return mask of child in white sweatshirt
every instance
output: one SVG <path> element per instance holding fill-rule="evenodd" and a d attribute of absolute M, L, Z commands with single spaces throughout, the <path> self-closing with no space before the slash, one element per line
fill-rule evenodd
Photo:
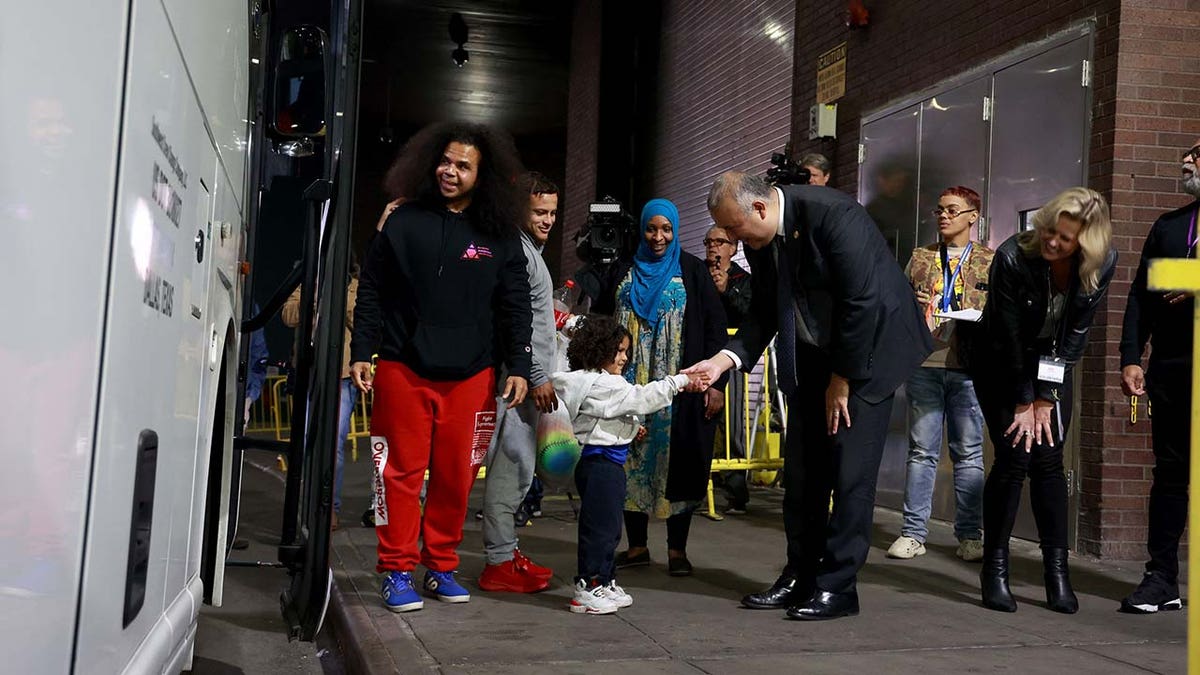
<path fill-rule="evenodd" d="M 640 417 L 667 407 L 679 391 L 701 391 L 703 381 L 679 374 L 644 385 L 632 385 L 621 375 L 628 360 L 631 337 L 627 330 L 609 316 L 590 315 L 585 318 L 572 336 L 567 355 L 571 371 L 554 373 L 551 380 L 571 419 L 575 437 L 583 446 L 575 477 L 581 504 L 578 520 L 578 571 L 575 594 L 570 606 L 572 613 L 609 614 L 632 604 L 632 599 L 614 580 L 614 556 L 621 537 L 622 511 L 626 493 L 625 460 L 631 443 L 643 430 Z"/>

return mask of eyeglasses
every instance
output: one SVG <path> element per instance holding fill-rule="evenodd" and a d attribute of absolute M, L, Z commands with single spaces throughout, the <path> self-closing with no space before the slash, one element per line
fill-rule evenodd
<path fill-rule="evenodd" d="M 1200 158 L 1200 145 L 1198 145 L 1193 147 L 1182 155 L 1183 160 L 1189 160 L 1194 163 Z"/>
<path fill-rule="evenodd" d="M 960 215 L 976 211 L 978 209 L 970 209 L 959 211 L 953 208 L 944 208 L 940 206 L 936 206 L 930 211 L 935 217 L 940 216 L 944 213 L 948 218 L 952 219 L 957 217 Z"/>
<path fill-rule="evenodd" d="M 705 238 L 702 242 L 705 248 L 726 245 L 732 245 L 735 243 L 727 239 L 719 238 Z"/>

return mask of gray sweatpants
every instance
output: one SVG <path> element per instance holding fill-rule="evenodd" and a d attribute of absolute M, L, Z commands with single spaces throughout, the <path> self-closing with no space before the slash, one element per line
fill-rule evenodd
<path fill-rule="evenodd" d="M 514 515 L 529 489 L 534 475 L 536 452 L 536 431 L 540 414 L 531 398 L 511 410 L 505 410 L 506 402 L 497 397 L 497 429 L 494 436 L 497 440 L 488 457 L 483 507 L 483 539 L 488 564 L 500 564 L 512 559 L 518 542 L 514 520 Z"/>

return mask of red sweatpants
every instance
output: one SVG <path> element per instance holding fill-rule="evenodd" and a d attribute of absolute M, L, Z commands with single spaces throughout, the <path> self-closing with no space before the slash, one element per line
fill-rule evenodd
<path fill-rule="evenodd" d="M 475 476 L 475 469 L 482 461 L 495 427 L 494 369 L 486 369 L 463 381 L 433 381 L 424 379 L 399 362 L 379 360 L 375 374 L 372 422 L 372 458 L 375 464 L 376 532 L 378 539 L 378 571 L 412 571 L 418 563 L 438 572 L 458 569 L 457 546 L 461 543 L 468 498 Z M 427 467 L 429 474 L 423 520 L 419 497 Z M 418 537 L 423 538 L 423 547 L 418 554 Z"/>

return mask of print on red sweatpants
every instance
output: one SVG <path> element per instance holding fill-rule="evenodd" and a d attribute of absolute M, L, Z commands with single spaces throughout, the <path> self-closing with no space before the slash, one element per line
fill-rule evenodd
<path fill-rule="evenodd" d="M 478 464 L 474 457 L 486 451 L 495 425 L 494 370 L 489 368 L 463 381 L 434 381 L 424 379 L 399 362 L 380 360 L 375 373 L 372 423 L 372 457 L 383 464 L 376 478 L 376 496 L 382 498 L 377 510 L 378 571 L 412 571 L 418 563 L 438 572 L 458 569 L 457 547 L 461 542 L 468 497 Z M 419 497 L 427 467 L 429 476 L 423 519 Z M 423 539 L 423 548 L 418 550 L 418 538 Z"/>

